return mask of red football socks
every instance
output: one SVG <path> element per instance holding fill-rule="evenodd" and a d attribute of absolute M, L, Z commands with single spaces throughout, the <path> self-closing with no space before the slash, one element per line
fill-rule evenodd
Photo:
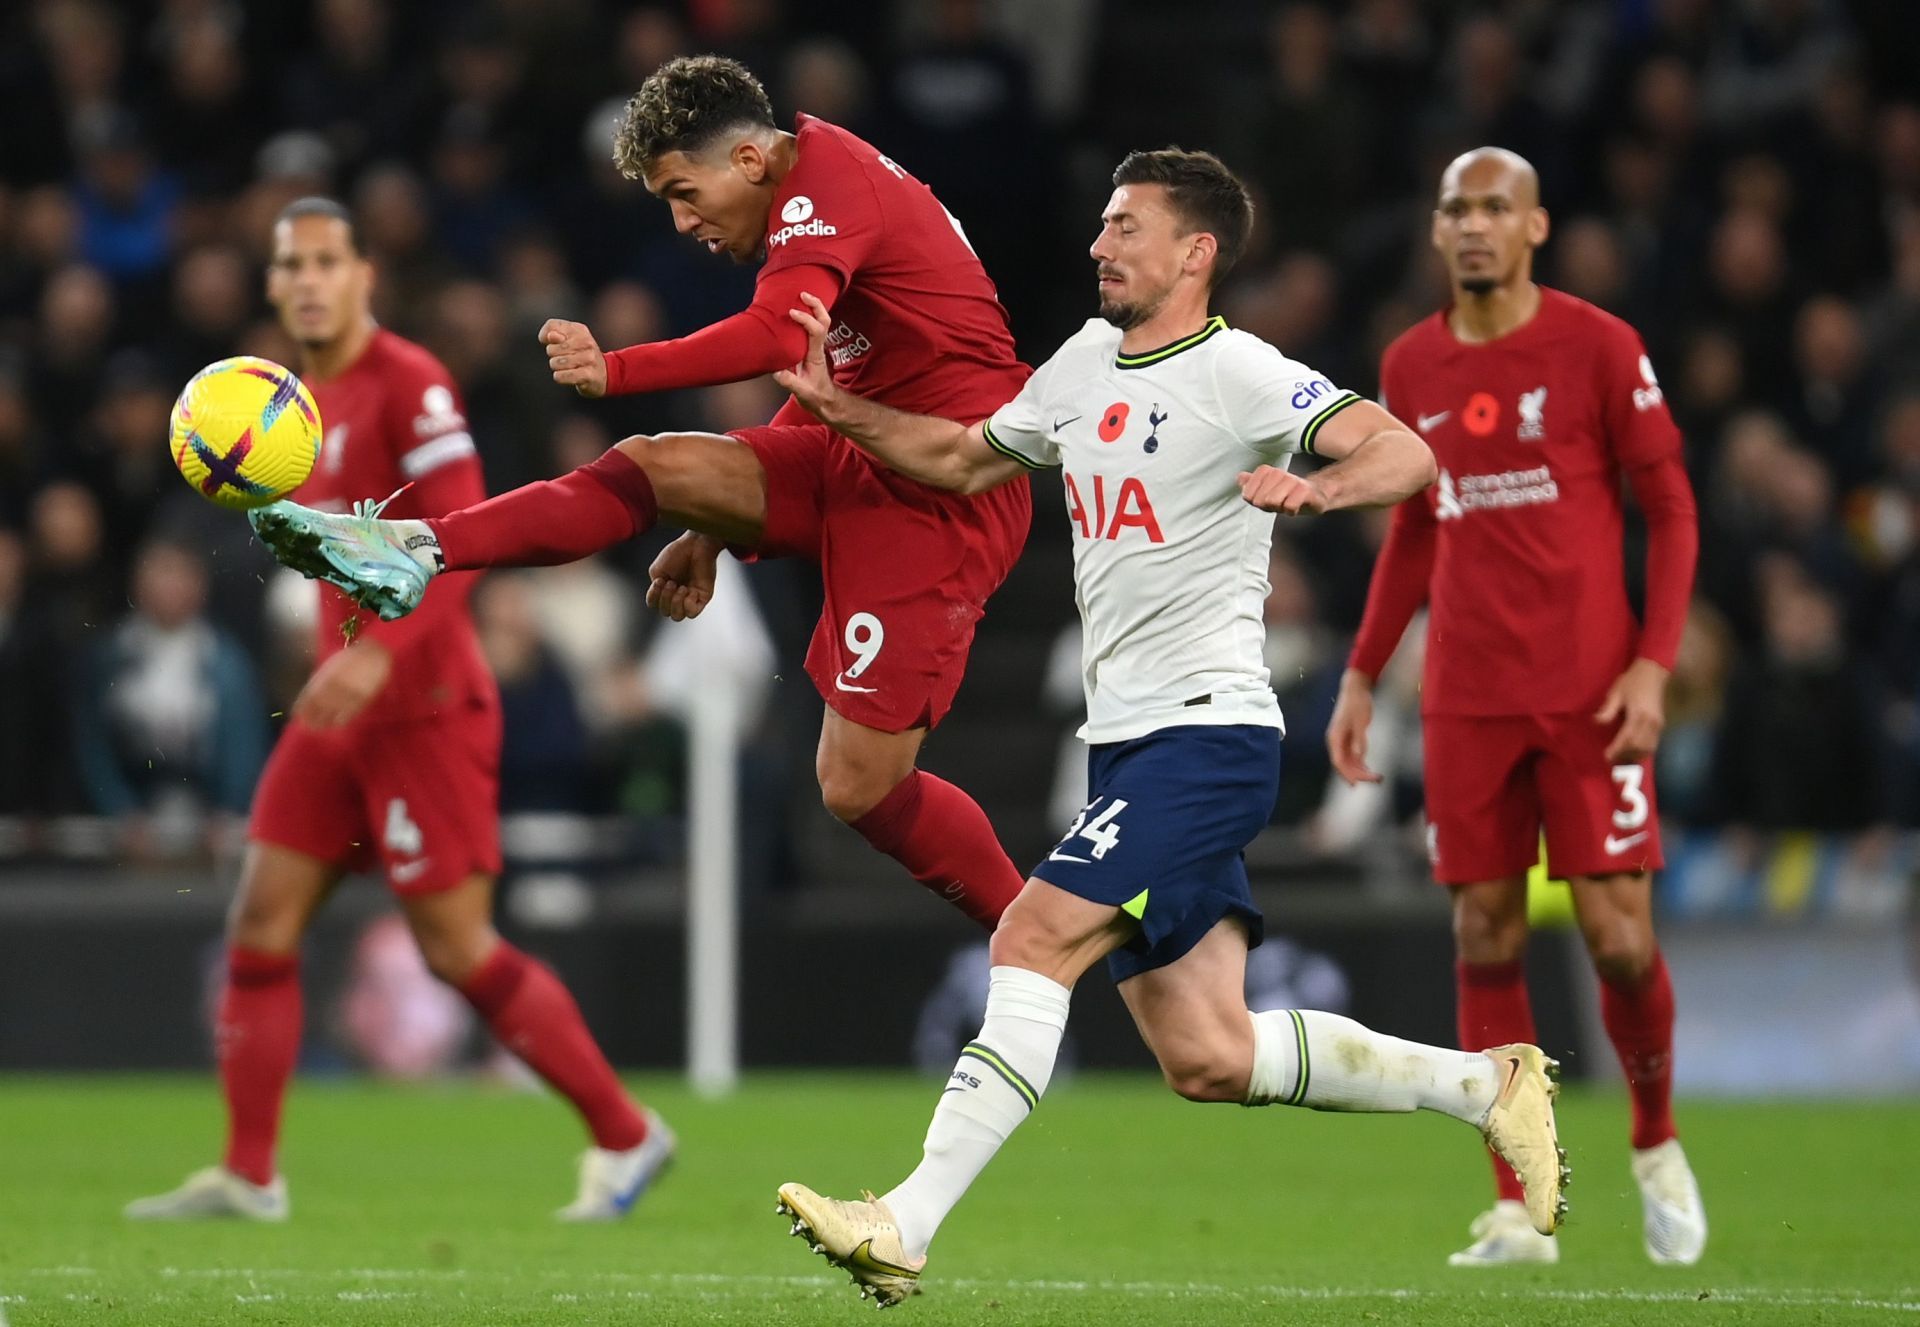
<path fill-rule="evenodd" d="M 1677 1136 L 1671 1112 L 1672 1050 L 1675 1005 L 1670 977 L 1663 956 L 1656 951 L 1652 964 L 1636 983 L 1624 985 L 1602 980 L 1601 1018 L 1627 1077 L 1632 1108 L 1632 1146 L 1636 1149 L 1650 1148 Z"/>
<path fill-rule="evenodd" d="M 486 1022 L 497 1039 L 577 1107 L 598 1147 L 623 1151 L 638 1145 L 647 1134 L 645 1119 L 625 1092 L 588 1029 L 573 998 L 552 970 L 502 940 L 460 990 Z"/>
<path fill-rule="evenodd" d="M 1534 1042 L 1537 1035 L 1525 980 L 1524 963 L 1518 960 L 1506 963 L 1474 964 L 1462 961 L 1456 964 L 1457 1028 L 1460 1048 L 1475 1051 L 1503 1044 Z M 1500 1199 L 1524 1200 L 1524 1190 L 1513 1170 L 1499 1157 L 1489 1153 Z"/>
<path fill-rule="evenodd" d="M 228 951 L 228 978 L 217 1013 L 216 1047 L 223 1090 L 228 1110 L 229 1132 L 224 1164 L 228 1170 L 258 1185 L 268 1184 L 275 1175 L 275 1150 L 286 1086 L 296 1065 L 303 1026 L 303 1007 L 298 957 L 269 954 L 235 947 Z"/>
<path fill-rule="evenodd" d="M 919 882 L 989 930 L 1024 886 L 1024 878 L 1005 852 L 984 812 L 964 790 L 917 769 L 851 826 L 876 849 L 900 862 Z"/>
<path fill-rule="evenodd" d="M 555 479 L 526 485 L 468 508 L 426 521 L 429 529 L 439 538 L 443 570 L 555 565 L 575 561 L 650 530 L 658 516 L 657 503 L 651 482 L 643 468 L 615 448 L 595 460 Z"/>

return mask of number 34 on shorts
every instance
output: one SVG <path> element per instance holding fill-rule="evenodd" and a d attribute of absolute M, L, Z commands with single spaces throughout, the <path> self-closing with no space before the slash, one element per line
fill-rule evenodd
<path fill-rule="evenodd" d="M 1130 804 L 1126 799 L 1102 797 L 1092 800 L 1078 815 L 1060 842 L 1049 855 L 1048 861 L 1089 863 L 1103 860 L 1118 844 L 1121 836 L 1120 816 Z"/>

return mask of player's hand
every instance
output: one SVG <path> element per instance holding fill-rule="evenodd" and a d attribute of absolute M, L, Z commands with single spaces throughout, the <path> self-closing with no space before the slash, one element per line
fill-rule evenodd
<path fill-rule="evenodd" d="M 1664 692 L 1669 670 L 1651 660 L 1640 658 L 1634 660 L 1612 685 L 1594 718 L 1602 724 L 1619 723 L 1619 729 L 1606 750 L 1605 757 L 1611 763 L 1636 763 L 1652 756 L 1656 750 L 1664 727 Z"/>
<path fill-rule="evenodd" d="M 363 636 L 324 661 L 314 672 L 293 703 L 292 716 L 317 729 L 333 728 L 349 723 L 384 689 L 391 675 L 393 660 L 390 650 L 378 642 Z"/>
<path fill-rule="evenodd" d="M 1237 476 L 1244 500 L 1256 508 L 1284 515 L 1316 514 L 1328 509 L 1328 497 L 1310 478 L 1270 466 L 1261 466 L 1251 473 L 1244 472 Z"/>
<path fill-rule="evenodd" d="M 802 292 L 801 297 L 805 307 L 790 310 L 788 315 L 808 333 L 808 343 L 805 355 L 792 369 L 776 371 L 773 376 L 777 384 L 792 394 L 797 401 L 818 419 L 826 420 L 825 410 L 838 390 L 832 379 L 825 352 L 826 341 L 831 327 L 831 317 L 825 304 L 810 292 Z"/>
<path fill-rule="evenodd" d="M 1381 783 L 1381 776 L 1366 764 L 1369 729 L 1373 712 L 1372 685 L 1361 675 L 1349 670 L 1342 678 L 1335 709 L 1328 726 L 1326 739 L 1332 765 L 1337 773 L 1350 784 Z"/>
<path fill-rule="evenodd" d="M 572 387 L 582 397 L 597 398 L 605 395 L 607 388 L 607 372 L 606 359 L 592 333 L 584 324 L 560 319 L 549 319 L 541 327 L 537 337 L 546 350 L 553 379 L 558 384 Z"/>
<path fill-rule="evenodd" d="M 669 620 L 682 621 L 698 616 L 710 601 L 714 592 L 718 558 L 725 545 L 710 537 L 690 532 L 679 537 L 662 550 L 650 567 L 650 582 L 645 601 L 647 606 Z"/>

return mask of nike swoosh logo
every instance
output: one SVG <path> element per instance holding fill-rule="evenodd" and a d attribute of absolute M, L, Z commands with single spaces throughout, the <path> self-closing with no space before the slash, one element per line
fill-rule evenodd
<path fill-rule="evenodd" d="M 900 1266 L 875 1257 L 871 1253 L 872 1238 L 868 1238 L 849 1254 L 846 1261 L 851 1266 L 857 1266 L 864 1270 L 917 1280 L 919 1273 L 913 1269 Z"/>
<path fill-rule="evenodd" d="M 389 871 L 391 878 L 398 883 L 409 883 L 422 875 L 429 865 L 428 859 L 418 859 L 413 861 L 394 864 Z"/>
<path fill-rule="evenodd" d="M 1417 426 L 1420 432 L 1425 433 L 1436 427 L 1450 417 L 1453 412 L 1449 410 L 1432 415 L 1422 415 L 1418 417 Z"/>
<path fill-rule="evenodd" d="M 1091 864 L 1090 859 L 1083 857 L 1056 852 L 1051 852 L 1047 860 L 1079 863 L 1084 864 Z"/>
<path fill-rule="evenodd" d="M 1498 1095 L 1498 1099 L 1505 1100 L 1511 1093 L 1521 1067 L 1521 1060 L 1516 1056 L 1508 1059 L 1508 1074 L 1507 1079 Z"/>
<path fill-rule="evenodd" d="M 1608 855 L 1618 855 L 1642 840 L 1648 837 L 1649 831 L 1644 830 L 1624 838 L 1618 838 L 1608 834 L 1604 841 L 1603 846 Z"/>
<path fill-rule="evenodd" d="M 836 675 L 834 682 L 836 689 L 844 692 L 867 693 L 876 693 L 878 689 L 873 687 L 865 687 L 848 684 L 841 676 Z"/>
<path fill-rule="evenodd" d="M 1053 426 L 1053 431 L 1057 432 L 1063 429 L 1068 425 L 1084 417 L 1078 414 L 1063 420 L 1056 420 Z"/>

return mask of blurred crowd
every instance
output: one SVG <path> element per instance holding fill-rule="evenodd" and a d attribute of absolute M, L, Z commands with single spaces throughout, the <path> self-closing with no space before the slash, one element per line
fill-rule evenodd
<path fill-rule="evenodd" d="M 888 5 L 751 0 L 640 4 L 590 0 L 19 0 L 0 13 L 0 817 L 90 812 L 120 818 L 132 851 L 177 810 L 236 814 L 310 655 L 310 603 L 251 543 L 244 523 L 201 502 L 172 476 L 163 443 L 173 392 L 201 364 L 235 352 L 295 359 L 260 298 L 270 218 L 294 196 L 330 192 L 353 205 L 378 272 L 382 321 L 431 347 L 457 376 L 494 490 L 578 465 L 626 433 L 762 423 L 778 400 L 769 383 L 588 404 L 551 385 L 532 333 L 548 316 L 582 318 L 609 347 L 685 333 L 743 306 L 753 279 L 673 235 L 666 210 L 611 168 L 610 126 L 626 96 L 665 58 L 700 49 L 739 55 L 766 80 L 781 113 L 814 112 L 859 131 L 932 185 L 963 224 L 1000 287 L 1025 356 L 1037 362 L 1091 310 L 1086 244 L 1119 155 L 1172 141 L 1219 150 L 1258 190 L 1259 234 L 1220 300 L 1228 319 L 1364 392 L 1386 341 L 1445 300 L 1425 229 L 1440 165 L 1465 146 L 1498 142 L 1535 161 L 1555 224 L 1540 276 L 1631 320 L 1643 333 L 1687 442 L 1704 525 L 1699 593 L 1676 675 L 1659 774 L 1664 808 L 1682 824 L 1846 832 L 1920 822 L 1920 61 L 1920 8 L 1902 0 L 1368 0 L 1168 6 L 1144 0 L 904 0 Z M 508 695 L 508 809 L 628 810 L 671 806 L 678 739 L 637 589 L 648 547 L 584 565 L 489 582 L 477 600 L 482 632 Z M 1281 819 L 1342 824 L 1317 744 L 1384 522 L 1368 518 L 1286 531 L 1275 553 L 1269 656 L 1296 734 Z M 793 674 L 812 617 L 804 571 L 758 568 L 741 647 Z M 1394 815 L 1418 807 L 1413 666 L 1396 664 L 1404 737 Z M 1051 638 L 1072 615 L 1063 594 L 1021 629 Z M 1056 499 L 1043 493 L 1034 544 L 1058 541 Z"/>

